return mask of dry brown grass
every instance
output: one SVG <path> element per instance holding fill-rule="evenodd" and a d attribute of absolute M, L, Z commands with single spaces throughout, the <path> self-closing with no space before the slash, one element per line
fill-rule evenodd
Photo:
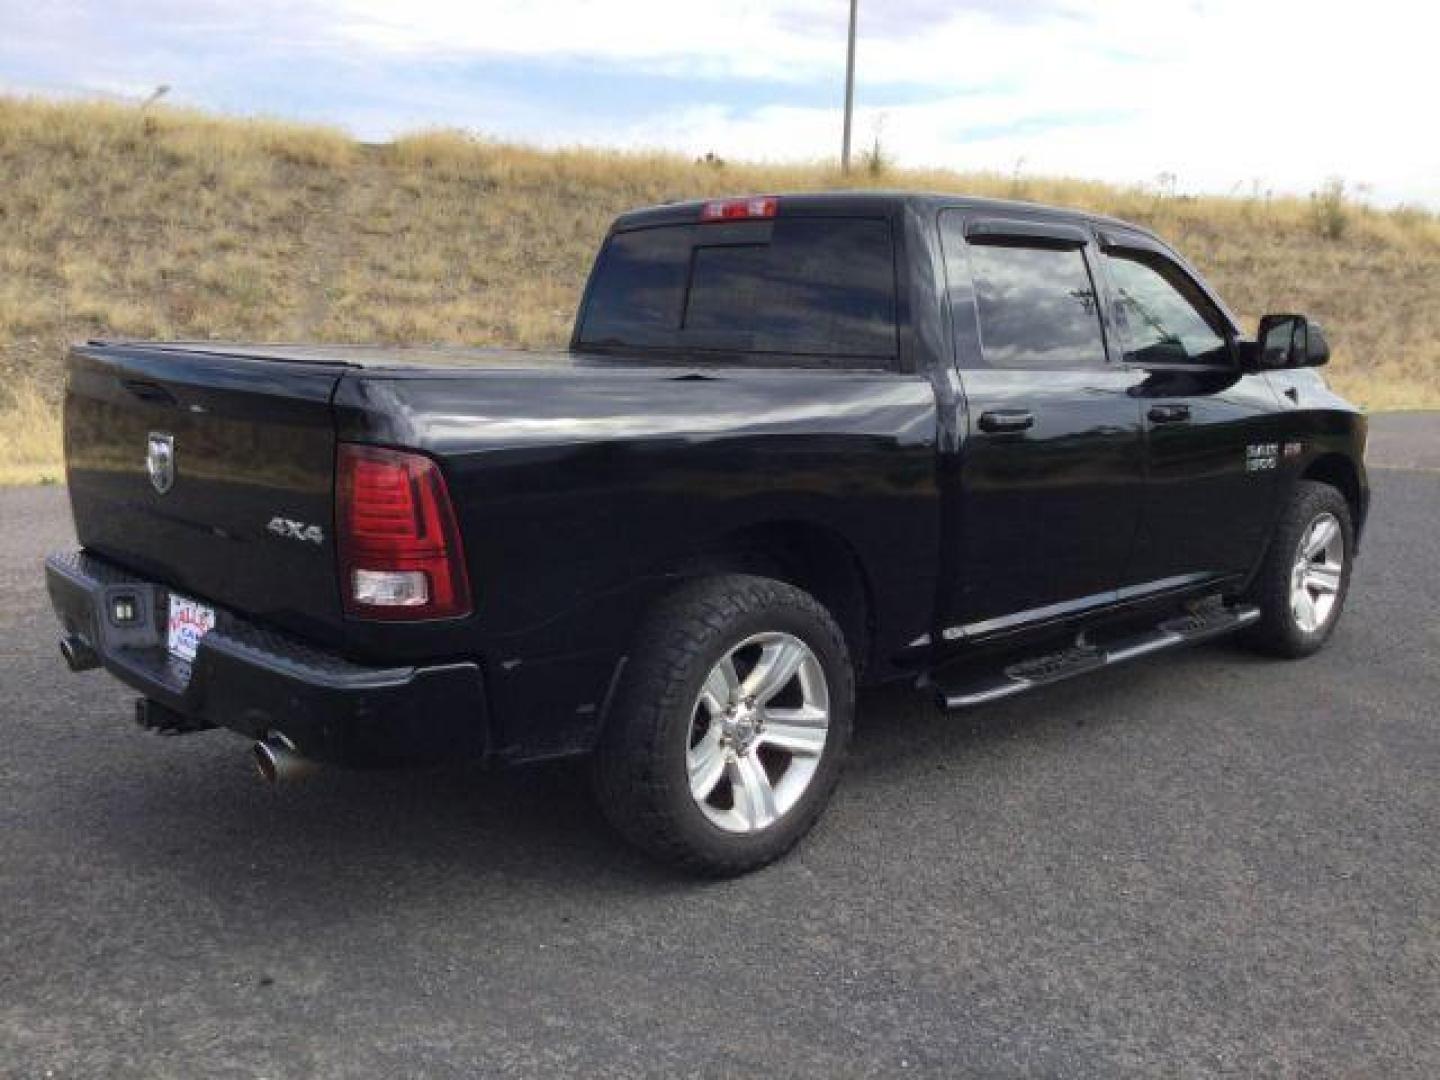
<path fill-rule="evenodd" d="M 61 439 L 59 415 L 52 402 L 31 382 L 21 382 L 12 393 L 10 404 L 0 418 L 0 484 L 31 483 L 54 483 L 63 479 L 64 469 L 58 458 Z"/>
<path fill-rule="evenodd" d="M 63 348 L 72 339 L 105 335 L 355 341 L 551 344 L 563 341 L 597 241 L 615 213 L 638 204 L 716 194 L 876 185 L 1014 197 L 1088 208 L 1150 225 L 1184 249 L 1248 320 L 1267 310 L 1304 310 L 1326 323 L 1336 354 L 1329 376 L 1341 390 L 1368 407 L 1440 406 L 1440 217 L 1416 210 L 1382 211 L 1344 203 L 1341 239 L 1328 239 L 1311 200 L 1288 198 L 1190 198 L 1074 180 L 910 170 L 847 177 L 827 165 L 697 164 L 673 155 L 572 150 L 552 152 L 486 142 L 447 131 L 419 132 L 382 147 L 364 147 L 336 130 L 164 109 L 147 111 L 107 104 L 57 104 L 0 97 L 0 464 L 9 476 L 58 469 L 58 428 L 53 419 Z"/>

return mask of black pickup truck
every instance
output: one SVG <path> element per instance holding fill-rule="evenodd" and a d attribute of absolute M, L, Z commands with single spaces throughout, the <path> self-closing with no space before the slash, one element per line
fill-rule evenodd
<path fill-rule="evenodd" d="M 139 691 L 137 720 L 165 733 L 225 727 L 250 737 L 262 776 L 285 777 L 313 760 L 363 765 L 480 757 L 499 764 L 590 754 L 598 799 L 617 828 L 650 851 L 701 873 L 737 873 L 778 857 L 812 825 L 833 790 L 849 740 L 857 685 L 908 679 L 950 709 L 973 706 L 1166 648 L 1238 630 L 1267 652 L 1296 658 L 1318 650 L 1337 625 L 1368 505 L 1364 417 L 1319 377 L 1329 351 L 1319 327 L 1296 315 L 1268 315 L 1250 339 L 1193 268 L 1156 236 L 1125 222 L 1032 205 L 930 195 L 833 193 L 753 197 L 661 206 L 623 214 L 609 231 L 584 293 L 569 350 L 543 352 L 93 341 L 70 352 L 64 422 L 69 488 L 80 549 L 50 556 L 46 575 L 71 668 L 104 667 Z"/>

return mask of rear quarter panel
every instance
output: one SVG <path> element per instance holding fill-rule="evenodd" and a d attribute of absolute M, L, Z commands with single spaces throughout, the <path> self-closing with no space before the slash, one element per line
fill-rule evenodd
<path fill-rule="evenodd" d="M 928 378 L 904 374 L 802 370 L 598 368 L 561 371 L 346 377 L 335 397 L 340 439 L 422 448 L 442 462 L 461 525 L 478 610 L 465 628 L 466 646 L 483 656 L 507 740 L 535 757 L 552 738 L 558 748 L 582 740 L 640 620 L 686 562 L 742 530 L 761 524 L 800 522 L 832 531 L 852 550 L 866 577 L 874 630 L 872 655 L 882 662 L 929 628 L 938 562 L 935 395 Z M 394 651 L 388 627 L 365 627 L 355 642 L 360 651 Z M 537 711 L 575 716 L 569 731 L 523 731 Z M 434 650 L 456 641 L 454 626 L 431 642 L 407 634 L 404 647 Z"/>

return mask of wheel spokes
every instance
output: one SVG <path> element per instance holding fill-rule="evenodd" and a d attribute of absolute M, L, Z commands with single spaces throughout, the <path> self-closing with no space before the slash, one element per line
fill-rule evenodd
<path fill-rule="evenodd" d="M 754 833 L 768 828 L 790 811 L 805 792 L 827 752 L 831 701 L 823 667 L 808 645 L 796 635 L 780 631 L 767 631 L 738 640 L 712 667 L 700 687 L 692 712 L 684 761 L 691 797 L 712 824 L 730 833 Z"/>
<path fill-rule="evenodd" d="M 1338 523 L 1332 518 L 1324 517 L 1314 525 L 1304 546 L 1304 554 L 1306 558 L 1313 559 L 1322 553 L 1335 538 L 1338 532 Z"/>
<path fill-rule="evenodd" d="M 794 677 L 808 654 L 805 646 L 793 638 L 786 637 L 764 645 L 759 658 L 739 689 L 743 698 L 753 698 L 758 704 L 764 704 L 786 687 Z"/>
<path fill-rule="evenodd" d="M 1343 533 L 1339 522 L 1333 514 L 1325 513 L 1317 517 L 1302 535 L 1291 576 L 1291 609 L 1295 622 L 1301 631 L 1308 634 L 1316 633 L 1331 620 L 1336 611 L 1344 578 L 1345 550 Z"/>
<path fill-rule="evenodd" d="M 726 752 L 720 741 L 718 728 L 714 724 L 695 746 L 687 751 L 687 764 L 691 793 L 696 800 L 703 801 L 709 798 L 725 772 Z"/>
<path fill-rule="evenodd" d="M 761 829 L 770 824 L 778 817 L 773 786 L 758 756 L 752 753 L 732 757 L 726 764 L 726 774 L 730 780 L 734 808 L 749 830 Z"/>
<path fill-rule="evenodd" d="M 1323 594 L 1335 594 L 1339 591 L 1341 576 L 1340 568 L 1322 564 L 1312 564 L 1305 569 L 1304 576 L 1304 584 L 1309 588 Z"/>
<path fill-rule="evenodd" d="M 805 756 L 819 756 L 823 751 L 828 737 L 828 713 L 814 706 L 807 705 L 796 709 L 767 709 L 764 726 L 758 738 L 761 745 L 766 745 L 795 754 Z"/>
<path fill-rule="evenodd" d="M 732 655 L 726 655 L 711 671 L 702 689 L 700 701 L 713 720 L 717 720 L 738 697 L 739 681 Z"/>
<path fill-rule="evenodd" d="M 1298 623 L 1307 632 L 1313 631 L 1316 627 L 1318 615 L 1314 600 L 1306 590 L 1302 588 L 1293 596 L 1292 607 Z"/>

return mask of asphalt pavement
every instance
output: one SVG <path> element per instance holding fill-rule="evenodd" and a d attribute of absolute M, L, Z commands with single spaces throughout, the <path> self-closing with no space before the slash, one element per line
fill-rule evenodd
<path fill-rule="evenodd" d="M 1376 418 L 1370 452 L 1375 507 L 1345 618 L 1325 653 L 1300 663 L 1262 660 L 1224 642 L 1155 658 L 953 718 L 904 689 L 865 695 L 847 777 L 814 834 L 781 864 L 735 882 L 695 883 L 659 869 L 611 836 L 573 766 L 494 775 L 468 766 L 427 773 L 323 772 L 300 785 L 268 789 L 254 778 L 243 739 L 221 732 L 162 739 L 130 724 L 130 693 L 105 674 L 69 675 L 58 657 L 39 567 L 44 551 L 72 542 L 63 488 L 0 490 L 0 1074 L 20 1077 L 641 1076 L 1152 1076 L 1437 1077 L 1440 1068 L 1440 415 Z"/>

